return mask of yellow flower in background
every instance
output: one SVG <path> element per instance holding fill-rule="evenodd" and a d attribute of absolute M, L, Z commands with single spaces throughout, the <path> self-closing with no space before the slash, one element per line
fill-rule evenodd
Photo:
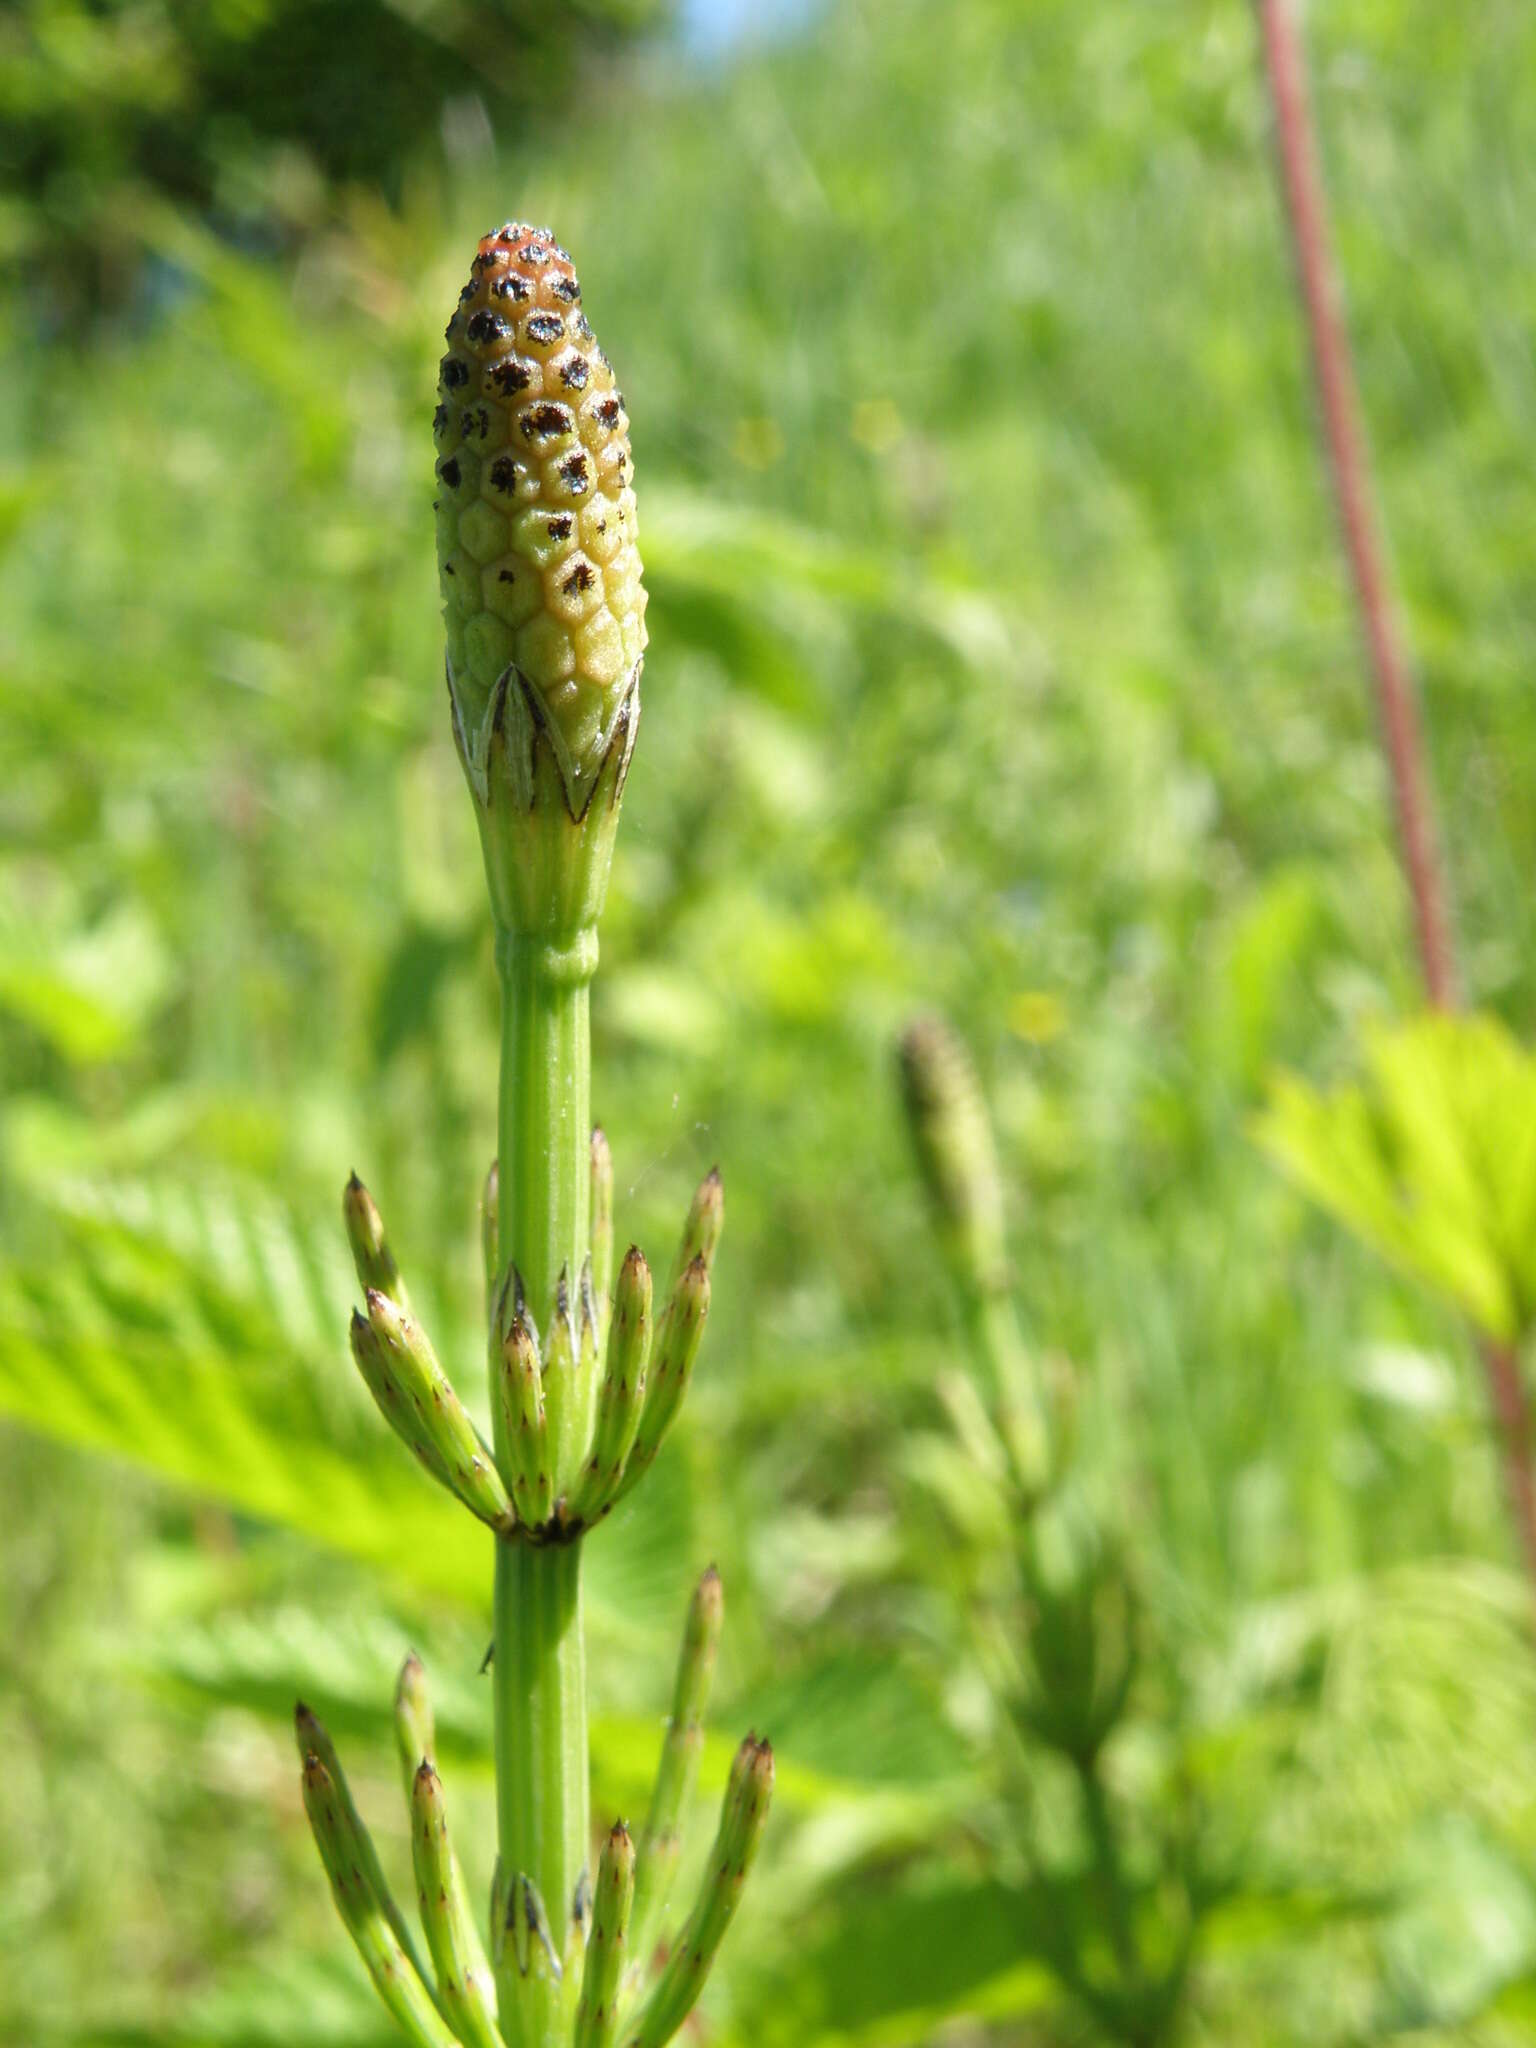
<path fill-rule="evenodd" d="M 1019 991 L 1010 999 L 1007 1012 L 1009 1028 L 1016 1036 L 1034 1044 L 1047 1044 L 1060 1037 L 1067 1027 L 1067 1016 L 1064 1004 L 1053 992 L 1042 990 Z"/>

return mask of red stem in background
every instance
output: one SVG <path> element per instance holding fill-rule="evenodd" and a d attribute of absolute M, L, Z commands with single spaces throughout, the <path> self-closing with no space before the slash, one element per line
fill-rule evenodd
<path fill-rule="evenodd" d="M 1505 1457 L 1505 1477 L 1512 1509 L 1532 1580 L 1536 1582 L 1536 1482 L 1533 1478 L 1531 1413 L 1514 1348 L 1484 1337 L 1481 1346 L 1494 1411 L 1501 1432 Z"/>
<path fill-rule="evenodd" d="M 1402 629 L 1391 598 L 1370 484 L 1369 465 L 1311 114 L 1305 60 L 1296 30 L 1292 0 L 1258 0 L 1287 212 L 1310 338 L 1323 430 L 1341 530 L 1373 677 L 1426 989 L 1433 1006 L 1450 1010 L 1458 1004 L 1457 981 L 1444 875 L 1438 851 L 1416 697 Z"/>
<path fill-rule="evenodd" d="M 1328 218 L 1303 50 L 1296 27 L 1294 0 L 1257 0 L 1287 217 L 1309 337 L 1325 444 L 1340 528 L 1369 661 L 1392 785 L 1401 849 L 1412 902 L 1420 965 L 1429 1001 L 1436 1009 L 1455 1010 L 1460 1002 L 1448 891 L 1437 839 L 1416 696 L 1401 622 L 1393 605 L 1371 488 L 1370 467 Z M 1514 1350 L 1484 1336 L 1480 1347 L 1503 1452 L 1507 1492 L 1528 1569 L 1536 1583 L 1536 1483 L 1533 1479 L 1531 1412 Z"/>

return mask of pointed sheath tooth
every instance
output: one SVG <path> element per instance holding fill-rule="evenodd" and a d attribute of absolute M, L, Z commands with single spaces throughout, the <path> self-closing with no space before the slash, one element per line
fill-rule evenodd
<path fill-rule="evenodd" d="M 296 1745 L 306 1778 L 306 1806 L 308 1802 L 309 1764 L 316 1763 L 323 1774 L 329 1841 L 344 1848 L 350 1888 L 348 1898 L 365 1896 L 384 1921 L 400 1951 L 423 1985 L 426 1981 L 408 1924 L 389 1890 L 371 1838 L 358 1813 L 332 1740 L 322 1722 L 303 1701 L 296 1701 L 294 1712 Z M 317 1826 L 316 1837 L 335 1889 L 336 1880 Z M 336 1902 L 342 1907 L 340 1892 Z"/>
<path fill-rule="evenodd" d="M 507 1892 L 500 1855 L 494 1863 L 489 1904 L 489 1952 L 493 1970 L 499 1975 L 502 1969 L 509 1925 Z"/>
<path fill-rule="evenodd" d="M 415 1652 L 411 1651 L 403 1662 L 397 1683 L 394 1706 L 394 1723 L 397 1747 L 407 1802 L 412 1798 L 416 1771 L 423 1761 L 436 1762 L 434 1718 L 423 1665 Z"/>
<path fill-rule="evenodd" d="M 493 1159 L 483 1188 L 481 1214 L 481 1241 L 487 1303 L 494 1299 L 499 1271 L 498 1235 L 499 1229 L 499 1163 Z"/>
<path fill-rule="evenodd" d="M 514 1262 L 509 1262 L 500 1272 L 490 1289 L 488 1318 L 493 1343 L 498 1345 L 504 1340 L 516 1317 L 527 1315 L 525 1295 L 520 1274 Z"/>
<path fill-rule="evenodd" d="M 698 1898 L 671 1951 L 654 1988 L 635 2020 L 623 2029 L 624 2048 L 663 2048 L 683 2024 L 698 1998 L 739 1901 L 744 1882 L 760 1842 L 771 1801 L 773 1770 L 772 1746 L 749 1735 L 737 1753 L 725 1795 L 719 1829 L 707 1861 Z"/>
<path fill-rule="evenodd" d="M 339 1914 L 385 2006 L 416 2048 L 457 2048 L 456 2038 L 442 2019 L 412 1958 L 401 1943 L 366 1872 L 355 1860 L 347 1806 L 338 1796 L 336 1781 L 319 1755 L 310 1752 L 303 1760 L 302 1787 L 305 1808 Z"/>
<path fill-rule="evenodd" d="M 576 1478 L 584 1440 L 578 1436 L 581 1419 L 581 1390 L 579 1384 L 580 1339 L 577 1326 L 580 1313 L 580 1301 L 573 1301 L 569 1270 L 563 1267 L 557 1282 L 553 1309 L 542 1347 L 542 1368 L 545 1412 L 549 1442 L 549 1461 L 555 1496 L 559 1497 Z"/>
<path fill-rule="evenodd" d="M 497 1388 L 513 1500 L 519 1520 L 532 1529 L 541 1528 L 550 1519 L 554 1499 L 545 1401 L 538 1343 L 525 1308 L 519 1303 L 501 1341 Z"/>
<path fill-rule="evenodd" d="M 578 1990 L 583 1973 L 590 1936 L 593 1905 L 592 1885 L 588 1868 L 583 1864 L 574 1887 L 563 1961 L 564 1968 L 571 1981 L 573 1992 Z"/>
<path fill-rule="evenodd" d="M 572 1519 L 588 1525 L 600 1518 L 616 1495 L 641 1421 L 652 1332 L 652 1280 L 648 1265 L 638 1247 L 631 1247 L 620 1269 L 608 1331 L 606 1365 L 598 1397 L 592 1451 L 571 1500 Z"/>
<path fill-rule="evenodd" d="M 349 1178 L 343 1192 L 343 1212 L 346 1231 L 359 1283 L 365 1289 L 373 1288 L 389 1296 L 403 1309 L 409 1309 L 408 1297 L 395 1260 L 386 1239 L 381 1216 L 368 1189 L 354 1172 Z"/>
<path fill-rule="evenodd" d="M 513 1970 L 524 1980 L 533 1972 L 545 1983 L 559 1984 L 564 1971 L 554 1948 L 547 1916 L 538 1889 L 524 1875 L 506 1876 L 504 1864 L 498 1855 L 493 1874 L 490 1903 L 490 1954 L 496 1975 L 505 1981 Z M 516 2000 L 509 2001 L 507 2033 L 520 2045 L 525 2036 L 517 2026 Z"/>
<path fill-rule="evenodd" d="M 682 1404 L 702 1337 L 710 1299 L 710 1277 L 703 1255 L 696 1255 L 680 1277 L 657 1330 L 648 1369 L 644 1407 L 633 1450 L 616 1498 L 628 1492 L 654 1459 Z"/>
<path fill-rule="evenodd" d="M 525 1979 L 531 1971 L 553 1983 L 559 1983 L 563 1976 L 563 1964 L 555 1946 L 547 1910 L 537 1885 L 523 1873 L 513 1881 L 507 1901 L 506 1932 L 512 1942 L 518 1970 Z"/>
<path fill-rule="evenodd" d="M 613 1225 L 614 1178 L 612 1156 L 606 1135 L 600 1126 L 593 1126 L 590 1148 L 591 1210 L 591 1256 L 592 1286 L 597 1306 L 600 1336 L 607 1320 L 612 1285 L 614 1244 Z"/>
<path fill-rule="evenodd" d="M 576 1312 L 577 1354 L 572 1427 L 574 1460 L 564 1477 L 564 1491 L 569 1495 L 583 1482 L 590 1459 L 589 1451 L 594 1439 L 594 1422 L 599 1394 L 600 1317 L 592 1280 L 591 1257 L 584 1262 L 577 1291 Z"/>
<path fill-rule="evenodd" d="M 711 1269 L 723 1226 L 723 1181 L 717 1165 L 703 1179 L 695 1192 L 685 1223 L 669 1282 L 669 1288 L 675 1289 L 682 1274 L 695 1259 L 702 1259 L 707 1269 Z"/>
<path fill-rule="evenodd" d="M 616 2034 L 618 2004 L 626 1968 L 636 1875 L 635 1848 L 622 1820 L 610 1831 L 601 1854 L 591 1928 L 575 2022 L 574 2048 L 611 2048 Z"/>
<path fill-rule="evenodd" d="M 490 1966 L 471 1914 L 463 1879 L 449 1842 L 442 1783 L 431 1761 L 423 1760 L 414 1774 L 411 1796 L 412 1851 L 421 1917 L 435 1969 L 444 2013 L 465 2048 L 503 2048 L 495 2017 Z"/>
<path fill-rule="evenodd" d="M 404 1314 L 388 1297 L 370 1289 L 367 1294 L 368 1320 L 409 1417 L 410 1435 L 388 1409 L 389 1418 L 408 1442 L 429 1444 L 452 1490 L 479 1518 L 505 1533 L 514 1522 L 513 1506 L 494 1460 L 443 1371 L 420 1325 Z"/>
<path fill-rule="evenodd" d="M 676 1672 L 673 1699 L 650 1806 L 640 1841 L 634 1929 L 634 1954 L 642 1959 L 648 1954 L 659 1923 L 667 1911 L 681 1847 L 680 1823 L 692 1801 L 703 1740 L 702 1723 L 710 1692 L 723 1621 L 723 1589 L 718 1571 L 711 1565 L 699 1582 L 691 1600 Z"/>

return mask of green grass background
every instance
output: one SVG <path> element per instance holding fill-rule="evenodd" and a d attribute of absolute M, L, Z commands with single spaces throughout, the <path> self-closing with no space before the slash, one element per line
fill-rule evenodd
<path fill-rule="evenodd" d="M 354 1165 L 373 1186 L 445 1357 L 476 1359 L 476 1201 L 494 1126 L 491 934 L 441 686 L 428 425 L 440 330 L 477 234 L 510 214 L 550 222 L 572 251 L 633 418 L 653 642 L 594 1007 L 594 1095 L 619 1164 L 619 1230 L 664 1253 L 694 1179 L 718 1159 L 729 1196 L 714 1319 L 686 1422 L 624 1525 L 593 1543 L 597 1809 L 640 1804 L 690 1577 L 717 1558 L 730 1612 L 707 1787 L 750 1720 L 772 1732 L 783 1768 L 772 1844 L 706 2008 L 711 2040 L 768 2047 L 1089 2039 L 1041 1972 L 1019 1828 L 903 1476 L 957 1342 L 896 1115 L 893 1039 L 914 1009 L 941 1006 L 977 1047 L 1014 1192 L 1013 1253 L 1030 1334 L 1079 1375 L 1078 1451 L 1095 1494 L 1121 1510 L 1160 1648 L 1117 1774 L 1143 1806 L 1188 1796 L 1207 1812 L 1220 1880 L 1187 2026 L 1201 2043 L 1536 2040 L 1536 1668 L 1473 1356 L 1457 1325 L 1308 1212 L 1248 1136 L 1271 1068 L 1347 1072 L 1361 1021 L 1418 1001 L 1387 803 L 1315 448 L 1250 13 L 1240 0 L 837 0 L 799 38 L 702 70 L 651 42 L 599 56 L 554 107 L 513 127 L 464 119 L 399 165 L 394 195 L 259 160 L 281 250 L 252 254 L 219 218 L 128 184 L 81 230 L 134 251 L 136 289 L 61 313 L 11 264 L 0 343 L 0 1405 L 0 2041 L 315 2048 L 388 2040 L 329 1907 L 301 1816 L 285 1714 L 301 1688 L 351 1745 L 390 1859 L 404 1850 L 383 1719 L 399 1655 L 416 1642 L 442 1694 L 450 1797 L 477 1882 L 488 1845 L 485 1545 L 384 1439 L 345 1361 L 339 1186 Z M 1319 106 L 1384 508 L 1422 682 L 1473 995 L 1525 1033 L 1536 996 L 1536 524 L 1535 16 L 1517 1 L 1333 0 L 1309 10 Z"/>

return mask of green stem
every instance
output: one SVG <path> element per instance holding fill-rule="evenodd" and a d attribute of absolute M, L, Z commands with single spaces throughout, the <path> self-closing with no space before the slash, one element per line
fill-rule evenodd
<path fill-rule="evenodd" d="M 569 2037 L 580 1963 L 568 1939 L 588 1851 L 588 1750 L 579 1543 L 539 1545 L 501 1540 L 497 1546 L 494 1603 L 494 1728 L 500 1865 L 504 1897 L 524 1922 L 499 1945 L 498 1988 L 502 2029 L 510 2048 L 555 2048 Z M 548 1330 L 557 1283 L 564 1272 L 573 1287 L 588 1251 L 590 1220 L 590 1053 L 588 992 L 597 952 L 595 934 L 586 930 L 564 946 L 506 931 L 498 936 L 498 961 L 504 993 L 499 1120 L 498 1254 L 502 1268 L 514 1261 L 540 1333 Z M 519 1877 L 534 1885 L 565 1980 L 560 1981 L 539 1935 L 529 1936 Z"/>
<path fill-rule="evenodd" d="M 1033 1497 L 1046 1490 L 1051 1472 L 1050 1425 L 1040 1375 L 1024 1339 L 1013 1297 L 1005 1288 L 966 1291 L 965 1310 L 971 1348 L 988 1372 L 999 1407 L 999 1420 L 1025 1493 Z"/>
<path fill-rule="evenodd" d="M 500 1266 L 515 1259 L 529 1306 L 542 1335 L 546 1329 L 557 1282 L 563 1269 L 574 1289 L 590 1247 L 590 984 L 597 960 L 596 932 L 588 929 L 564 945 L 504 930 L 496 949 L 504 998 L 499 1107 L 498 1225 Z"/>
<path fill-rule="evenodd" d="M 1123 1988 L 1139 1987 L 1140 1967 L 1117 1836 L 1096 1757 L 1076 1760 L 1085 1817 L 1109 1940 Z"/>
<path fill-rule="evenodd" d="M 494 1616 L 495 1740 L 499 1851 L 509 1907 L 524 1919 L 502 1947 L 497 1990 L 508 2048 L 551 2048 L 567 2039 L 575 1982 L 558 1983 L 540 1936 L 528 1937 L 525 1906 L 515 1879 L 530 1878 L 542 1902 L 554 1955 L 566 1966 L 573 1905 L 586 1860 L 588 1829 L 588 1757 L 579 1543 L 540 1547 L 503 1541 L 498 1544 Z"/>

